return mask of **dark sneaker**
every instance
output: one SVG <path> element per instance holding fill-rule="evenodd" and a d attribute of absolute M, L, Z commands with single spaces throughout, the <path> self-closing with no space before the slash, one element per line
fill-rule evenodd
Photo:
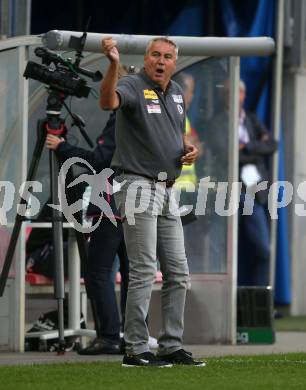
<path fill-rule="evenodd" d="M 181 365 L 185 365 L 196 366 L 201 367 L 206 366 L 206 363 L 202 361 L 197 361 L 192 358 L 192 354 L 191 353 L 184 350 L 185 349 L 180 349 L 170 354 L 159 356 L 159 358 L 167 362 L 174 364 Z"/>
<path fill-rule="evenodd" d="M 108 341 L 98 338 L 96 338 L 91 342 L 89 346 L 85 348 L 78 351 L 79 356 L 80 355 L 90 355 L 109 354 L 121 354 L 121 352 L 119 344 L 115 344 L 111 343 Z"/>
<path fill-rule="evenodd" d="M 125 354 L 123 360 L 122 367 L 172 367 L 172 364 L 168 362 L 163 361 L 161 358 L 156 357 L 153 353 L 149 352 L 145 352 L 140 354 L 134 355 Z"/>

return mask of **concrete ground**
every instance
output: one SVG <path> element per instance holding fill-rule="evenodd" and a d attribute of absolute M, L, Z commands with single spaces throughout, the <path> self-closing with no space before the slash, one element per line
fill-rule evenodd
<path fill-rule="evenodd" d="M 268 354 L 302 352 L 306 354 L 306 332 L 278 332 L 276 335 L 276 343 L 268 345 L 192 345 L 184 346 L 185 349 L 191 351 L 195 358 L 215 357 L 233 355 L 245 355 Z M 75 362 L 112 362 L 116 361 L 120 362 L 123 356 L 115 355 L 81 356 L 74 352 L 68 352 L 61 356 L 57 356 L 55 352 L 31 352 L 19 353 L 0 351 L 0 365 L 25 365 L 54 363 Z"/>

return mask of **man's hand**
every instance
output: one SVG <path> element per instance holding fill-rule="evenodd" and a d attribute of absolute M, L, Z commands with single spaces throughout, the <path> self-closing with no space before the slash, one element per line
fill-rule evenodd
<path fill-rule="evenodd" d="M 181 159 L 182 164 L 185 165 L 191 165 L 197 159 L 199 155 L 199 151 L 198 150 L 195 146 L 191 144 L 186 135 L 184 137 L 184 143 L 185 153 L 183 157 Z"/>
<path fill-rule="evenodd" d="M 120 58 L 118 50 L 116 46 L 117 45 L 117 41 L 113 40 L 111 37 L 107 37 L 102 40 L 102 51 L 108 59 L 112 62 L 120 63 L 119 62 Z"/>
<path fill-rule="evenodd" d="M 56 135 L 48 134 L 47 133 L 46 141 L 45 143 L 47 148 L 52 150 L 56 150 L 58 147 L 60 143 L 65 142 L 64 138 L 55 136 Z"/>

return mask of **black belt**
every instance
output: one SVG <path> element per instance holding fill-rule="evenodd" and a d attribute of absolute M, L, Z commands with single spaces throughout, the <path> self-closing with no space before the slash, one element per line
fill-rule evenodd
<path fill-rule="evenodd" d="M 175 180 L 160 180 L 141 173 L 136 173 L 129 170 L 123 169 L 122 170 L 121 168 L 116 170 L 116 175 L 126 174 L 140 176 L 148 179 L 155 183 L 164 183 L 166 184 L 166 188 L 169 188 L 173 186 L 175 182 Z"/>

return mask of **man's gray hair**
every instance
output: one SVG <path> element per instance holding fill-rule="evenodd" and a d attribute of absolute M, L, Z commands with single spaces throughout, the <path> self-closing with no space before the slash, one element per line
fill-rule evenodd
<path fill-rule="evenodd" d="M 171 45 L 175 48 L 176 60 L 178 57 L 178 47 L 174 41 L 165 36 L 160 36 L 162 37 L 157 37 L 150 40 L 147 45 L 146 48 L 145 54 L 148 54 L 153 43 L 158 42 L 163 42 L 167 43 Z"/>

